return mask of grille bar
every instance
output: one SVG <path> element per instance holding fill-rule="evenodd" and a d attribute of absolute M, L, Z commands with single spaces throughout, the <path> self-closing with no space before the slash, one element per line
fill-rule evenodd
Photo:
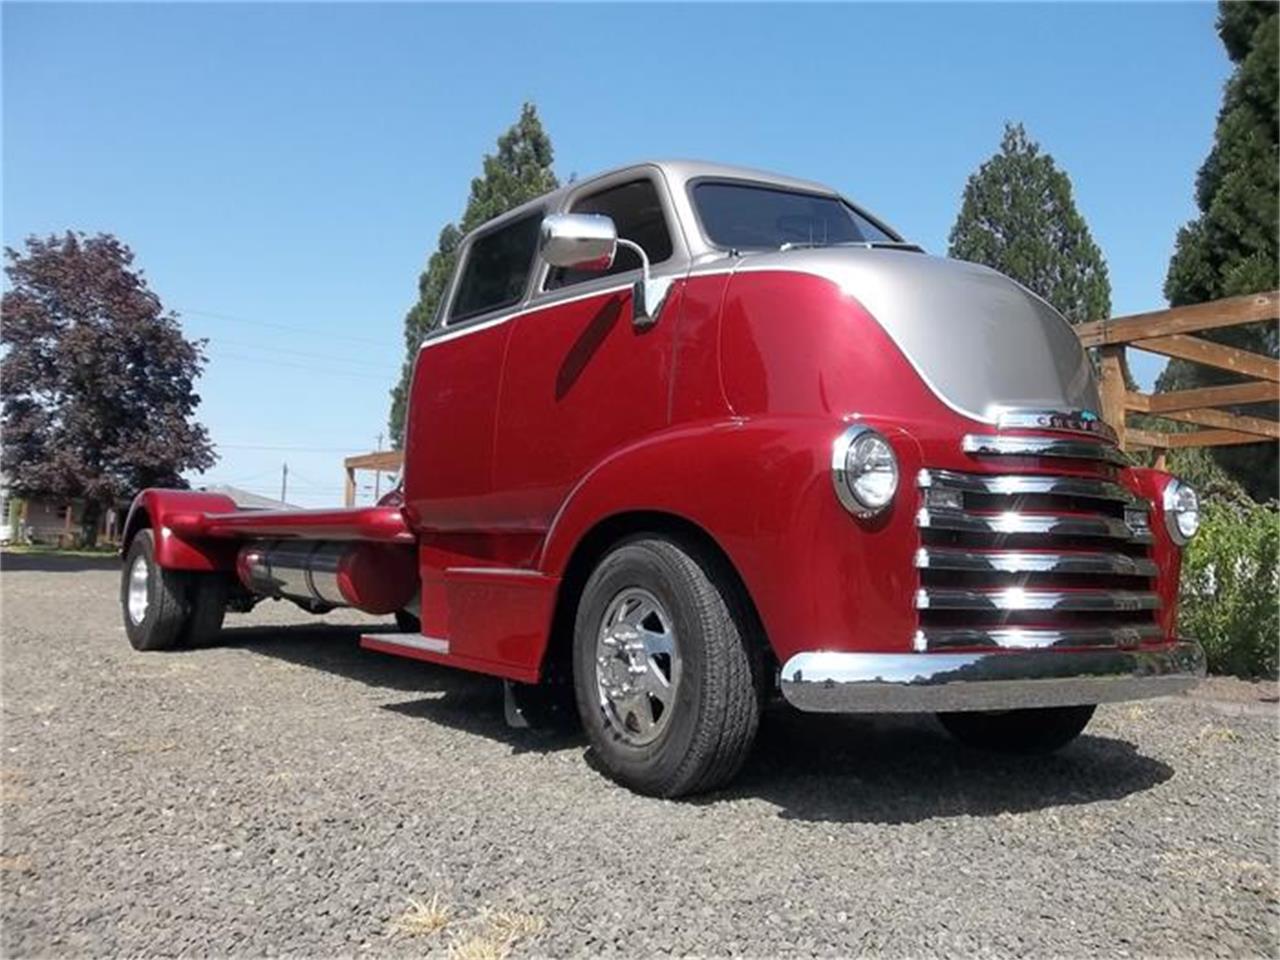
<path fill-rule="evenodd" d="M 971 435 L 963 437 L 962 448 L 964 452 L 975 455 L 1018 456 L 1094 460 L 1125 466 L 1130 464 L 1128 457 L 1113 444 L 1082 439 L 1068 439 L 1031 436 Z"/>
<path fill-rule="evenodd" d="M 1117 483 L 1093 478 L 1046 475 L 992 475 L 970 474 L 941 470 L 921 470 L 918 475 L 918 486 L 922 488 L 944 488 L 973 493 L 996 495 L 1060 495 L 1129 503 L 1134 500 L 1133 494 Z"/>
<path fill-rule="evenodd" d="M 1150 559 L 1118 553 L 1092 552 L 1007 551 L 1003 550 L 977 551 L 943 547 L 922 547 L 916 552 L 917 569 L 962 571 L 980 573 L 1037 573 L 1070 575 L 1089 574 L 1120 576 L 1155 577 L 1159 571 L 1156 563 Z"/>
<path fill-rule="evenodd" d="M 947 587 L 925 587 L 917 591 L 916 605 L 918 610 L 1002 611 L 1049 611 L 1075 613 L 1092 612 L 1129 612 L 1155 610 L 1160 608 L 1160 597 L 1153 592 L 1085 589 L 1059 590 L 1010 587 L 991 589 L 971 589 Z"/>
<path fill-rule="evenodd" d="M 1079 537 L 1098 537 L 1144 543 L 1151 541 L 1149 532 L 1134 532 L 1122 518 L 1086 515 L 1031 513 L 1012 511 L 991 514 L 975 513 L 949 508 L 926 508 L 919 509 L 916 523 L 920 528 L 983 534 L 1040 534 L 1048 536 Z"/>
<path fill-rule="evenodd" d="M 1059 647 L 1136 647 L 1145 642 L 1161 639 L 1162 630 L 1154 623 L 1142 624 L 1093 627 L 995 627 L 987 629 L 967 627 L 955 628 L 925 628 L 918 631 L 915 638 L 914 647 L 917 651 L 926 652 L 962 648 L 985 647 L 1009 649 L 1039 649 Z"/>

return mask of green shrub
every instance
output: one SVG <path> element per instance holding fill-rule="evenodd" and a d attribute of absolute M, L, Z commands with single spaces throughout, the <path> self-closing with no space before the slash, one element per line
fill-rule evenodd
<path fill-rule="evenodd" d="M 1257 504 L 1244 498 L 1209 496 L 1203 502 L 1201 529 L 1186 549 L 1183 560 L 1179 616 L 1180 634 L 1199 640 L 1206 650 L 1209 672 L 1244 677 L 1276 677 L 1280 650 L 1280 515 L 1274 505 Z"/>

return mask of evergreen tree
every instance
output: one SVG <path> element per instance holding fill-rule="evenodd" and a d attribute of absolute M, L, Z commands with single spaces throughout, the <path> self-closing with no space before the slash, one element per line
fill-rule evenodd
<path fill-rule="evenodd" d="M 1110 316 L 1110 285 L 1105 260 L 1074 204 L 1070 180 L 1027 134 L 1022 124 L 1006 124 L 999 152 L 979 167 L 966 183 L 961 209 L 949 237 L 948 256 L 989 266 L 1013 278 L 1053 305 L 1073 324 Z"/>
<path fill-rule="evenodd" d="M 1212 148 L 1196 178 L 1196 198 L 1201 215 L 1180 229 L 1165 285 L 1165 295 L 1174 307 L 1280 287 L 1277 235 L 1280 150 L 1278 146 L 1278 45 L 1280 30 L 1275 2 L 1222 2 L 1216 28 L 1235 69 L 1226 86 Z M 1276 497 L 1278 477 L 1276 444 L 1215 448 L 1213 458 L 1258 500 Z M 1157 383 L 1157 391 L 1186 389 L 1240 380 L 1229 372 L 1172 359 Z M 1279 344 L 1274 323 L 1204 332 L 1204 338 L 1276 357 Z M 1275 404 L 1236 408 L 1241 412 L 1275 416 Z"/>
<path fill-rule="evenodd" d="M 404 331 L 406 354 L 400 381 L 391 392 L 392 403 L 389 419 L 390 434 L 398 448 L 402 440 L 406 404 L 413 362 L 423 338 L 437 322 L 437 311 L 454 268 L 461 239 L 475 227 L 557 187 L 558 181 L 552 169 L 553 149 L 534 105 L 525 102 L 518 121 L 497 140 L 497 153 L 485 155 L 483 162 L 483 175 L 472 180 L 469 198 L 460 223 L 447 225 L 441 230 L 436 251 L 431 255 L 418 283 L 419 298 L 405 316 Z"/>

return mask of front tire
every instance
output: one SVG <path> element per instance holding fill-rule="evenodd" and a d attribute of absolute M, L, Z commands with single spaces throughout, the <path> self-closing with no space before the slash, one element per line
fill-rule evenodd
<path fill-rule="evenodd" d="M 753 618 L 731 571 L 710 551 L 662 537 L 648 536 L 624 541 L 604 557 L 586 583 L 577 612 L 574 637 L 574 686 L 579 713 L 591 744 L 604 769 L 619 783 L 644 794 L 672 797 L 716 789 L 734 776 L 748 755 L 758 728 L 760 665 Z"/>
<path fill-rule="evenodd" d="M 945 729 L 958 740 L 972 747 L 1006 754 L 1033 755 L 1048 754 L 1065 746 L 1081 734 L 1095 712 L 1095 705 L 1024 709 L 1000 712 L 974 712 L 940 713 L 938 718 Z"/>

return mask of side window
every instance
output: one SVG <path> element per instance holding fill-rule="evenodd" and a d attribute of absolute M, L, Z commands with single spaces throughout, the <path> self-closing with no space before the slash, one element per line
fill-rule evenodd
<path fill-rule="evenodd" d="M 449 317 L 451 323 L 517 303 L 524 293 L 537 245 L 542 216 L 540 211 L 496 229 L 475 239 L 470 246 Z"/>
<path fill-rule="evenodd" d="M 641 179 L 605 189 L 574 202 L 571 212 L 605 214 L 613 219 L 619 237 L 630 240 L 642 246 L 653 264 L 661 263 L 672 256 L 672 242 L 656 187 L 651 179 Z M 619 247 L 612 267 L 607 271 L 582 271 L 565 268 L 555 268 L 550 271 L 545 289 L 554 289 L 601 277 L 637 269 L 642 265 L 635 251 Z"/>

